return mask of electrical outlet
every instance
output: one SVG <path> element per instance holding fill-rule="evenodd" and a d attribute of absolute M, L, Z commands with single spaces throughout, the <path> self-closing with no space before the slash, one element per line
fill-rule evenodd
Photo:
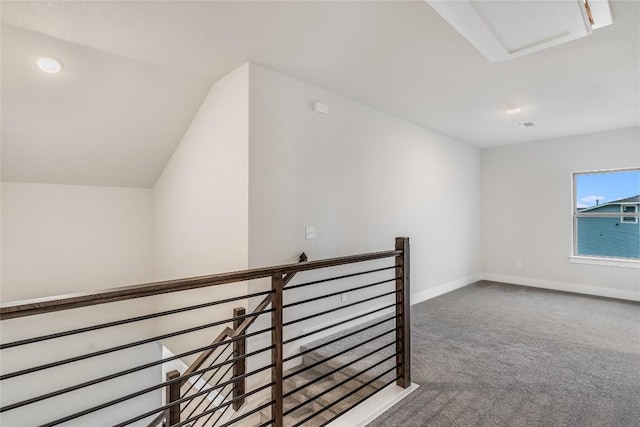
<path fill-rule="evenodd" d="M 516 261 L 516 267 L 519 269 L 523 268 L 522 267 L 522 261 Z"/>
<path fill-rule="evenodd" d="M 340 299 L 341 303 L 343 303 L 347 302 L 347 294 L 341 294 Z"/>

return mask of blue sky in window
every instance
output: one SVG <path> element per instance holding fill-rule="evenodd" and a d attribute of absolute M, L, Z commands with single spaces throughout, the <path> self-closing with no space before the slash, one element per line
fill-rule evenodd
<path fill-rule="evenodd" d="M 630 171 L 623 171 L 599 173 L 585 174 L 576 175 L 576 206 L 579 208 L 595 206 L 597 200 L 600 204 L 620 199 L 631 197 L 640 194 L 640 170 L 634 170 Z"/>

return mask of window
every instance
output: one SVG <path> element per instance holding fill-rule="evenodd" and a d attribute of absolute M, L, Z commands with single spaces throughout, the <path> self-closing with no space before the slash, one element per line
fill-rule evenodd
<path fill-rule="evenodd" d="M 605 265 L 629 266 L 631 265 L 620 265 L 617 261 L 632 263 L 634 267 L 640 268 L 640 225 L 638 220 L 640 203 L 640 169 L 631 169 L 573 173 L 573 253 L 572 262 L 599 263 Z M 592 262 L 597 259 L 607 262 Z M 610 263 L 611 259 L 617 262 Z"/>
<path fill-rule="evenodd" d="M 621 212 L 626 214 L 627 213 L 636 213 L 637 211 L 638 206 L 636 205 L 621 205 Z M 620 219 L 621 223 L 638 223 L 638 217 L 627 217 L 625 216 Z"/>

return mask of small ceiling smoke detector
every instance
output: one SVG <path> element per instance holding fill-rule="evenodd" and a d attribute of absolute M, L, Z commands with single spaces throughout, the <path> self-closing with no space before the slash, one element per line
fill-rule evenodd
<path fill-rule="evenodd" d="M 518 126 L 524 128 L 528 127 L 532 127 L 535 126 L 535 123 L 531 122 L 521 122 L 523 123 L 519 123 Z"/>
<path fill-rule="evenodd" d="M 512 107 L 505 110 L 506 115 L 507 114 L 516 114 L 520 112 L 521 110 L 521 108 L 517 107 Z"/>
<path fill-rule="evenodd" d="M 62 69 L 62 65 L 61 61 L 53 57 L 49 56 L 41 56 L 36 59 L 36 63 L 40 70 L 44 72 L 52 74 L 59 73 Z"/>

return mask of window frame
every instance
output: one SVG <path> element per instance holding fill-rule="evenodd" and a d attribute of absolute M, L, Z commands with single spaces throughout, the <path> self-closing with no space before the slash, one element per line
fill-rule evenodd
<path fill-rule="evenodd" d="M 635 204 L 621 204 L 620 209 L 621 207 L 621 213 L 623 214 L 634 213 L 634 214 L 638 213 L 637 208 Z M 625 215 L 620 217 L 620 223 L 623 224 L 637 224 L 638 222 L 638 217 L 637 217 Z M 633 212 L 625 212 L 624 208 L 633 208 Z M 631 219 L 630 221 L 628 220 Z"/>
<path fill-rule="evenodd" d="M 576 175 L 597 174 L 630 171 L 640 171 L 640 167 L 630 167 L 626 168 L 606 169 L 571 172 L 570 176 L 571 182 L 571 201 L 570 205 L 571 213 L 571 247 L 569 261 L 576 264 L 583 264 L 613 267 L 618 267 L 640 269 L 640 259 L 602 256 L 582 255 L 577 255 L 577 227 L 578 223 L 577 219 L 581 216 L 592 216 L 588 214 L 579 215 L 577 208 L 577 200 Z M 603 213 L 591 215 L 604 217 L 611 216 L 620 216 L 620 213 Z M 639 213 L 635 211 L 634 217 L 638 220 Z M 625 224 L 631 224 L 631 222 L 625 222 Z"/>

